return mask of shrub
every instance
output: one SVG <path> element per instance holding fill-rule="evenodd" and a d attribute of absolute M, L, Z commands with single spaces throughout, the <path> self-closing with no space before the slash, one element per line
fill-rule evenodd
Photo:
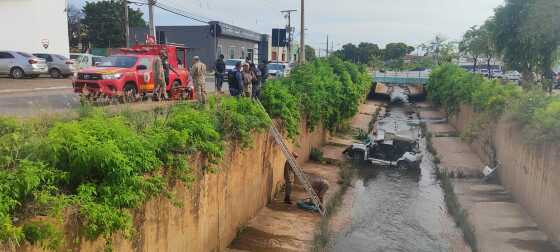
<path fill-rule="evenodd" d="M 265 88 L 263 90 L 261 100 L 263 105 L 271 117 L 280 119 L 286 130 L 289 138 L 294 139 L 298 135 L 300 118 L 301 117 L 299 109 L 299 102 L 295 96 L 291 94 L 288 88 L 284 84 L 284 83 L 278 80 L 272 80 L 267 82 Z"/>

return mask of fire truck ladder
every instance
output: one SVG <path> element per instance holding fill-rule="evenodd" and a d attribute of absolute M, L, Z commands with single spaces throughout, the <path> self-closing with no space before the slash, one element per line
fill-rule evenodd
<path fill-rule="evenodd" d="M 265 112 L 272 122 L 270 129 L 270 132 L 274 138 L 276 142 L 280 147 L 284 155 L 292 168 L 292 169 L 300 182 L 304 187 L 308 194 L 309 194 L 312 201 L 318 208 L 320 214 L 324 216 L 327 212 L 321 203 L 315 191 L 312 187 L 309 181 L 307 175 L 303 171 L 298 165 L 294 157 L 288 148 L 276 126 L 274 120 L 272 120 L 259 100 L 256 101 L 264 112 Z"/>

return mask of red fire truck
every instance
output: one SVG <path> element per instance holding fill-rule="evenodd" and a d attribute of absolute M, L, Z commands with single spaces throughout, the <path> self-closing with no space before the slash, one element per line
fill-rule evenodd
<path fill-rule="evenodd" d="M 194 87 L 190 79 L 188 68 L 186 66 L 186 47 L 172 44 L 159 44 L 149 43 L 145 45 L 136 45 L 130 48 L 122 48 L 119 53 L 114 54 L 106 58 L 94 67 L 82 69 L 75 74 L 73 82 L 74 92 L 80 94 L 90 100 L 96 100 L 106 98 L 111 99 L 118 98 L 122 101 L 134 101 L 151 95 L 155 86 L 153 72 L 153 61 L 155 57 L 161 56 L 165 53 L 168 56 L 169 70 L 166 89 L 171 99 L 195 99 Z"/>

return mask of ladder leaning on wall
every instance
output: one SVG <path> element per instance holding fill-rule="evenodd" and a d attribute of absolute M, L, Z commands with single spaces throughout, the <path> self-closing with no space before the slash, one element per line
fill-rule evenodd
<path fill-rule="evenodd" d="M 288 148 L 281 134 L 278 130 L 275 124 L 274 120 L 272 120 L 259 100 L 255 100 L 261 108 L 267 115 L 271 119 L 271 123 L 270 132 L 276 142 L 280 147 L 285 157 L 292 168 L 294 173 L 309 195 L 312 201 L 318 208 L 320 214 L 324 216 L 327 212 L 321 203 L 316 193 L 312 187 L 307 176 L 303 171 L 298 165 L 294 157 Z"/>

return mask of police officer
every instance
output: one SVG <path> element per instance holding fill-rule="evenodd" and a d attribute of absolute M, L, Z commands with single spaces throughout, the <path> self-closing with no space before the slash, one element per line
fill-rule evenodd
<path fill-rule="evenodd" d="M 223 93 L 222 91 L 222 87 L 224 79 L 225 69 L 226 68 L 224 60 L 224 55 L 220 55 L 215 64 L 215 79 L 216 91 L 219 93 Z"/>

